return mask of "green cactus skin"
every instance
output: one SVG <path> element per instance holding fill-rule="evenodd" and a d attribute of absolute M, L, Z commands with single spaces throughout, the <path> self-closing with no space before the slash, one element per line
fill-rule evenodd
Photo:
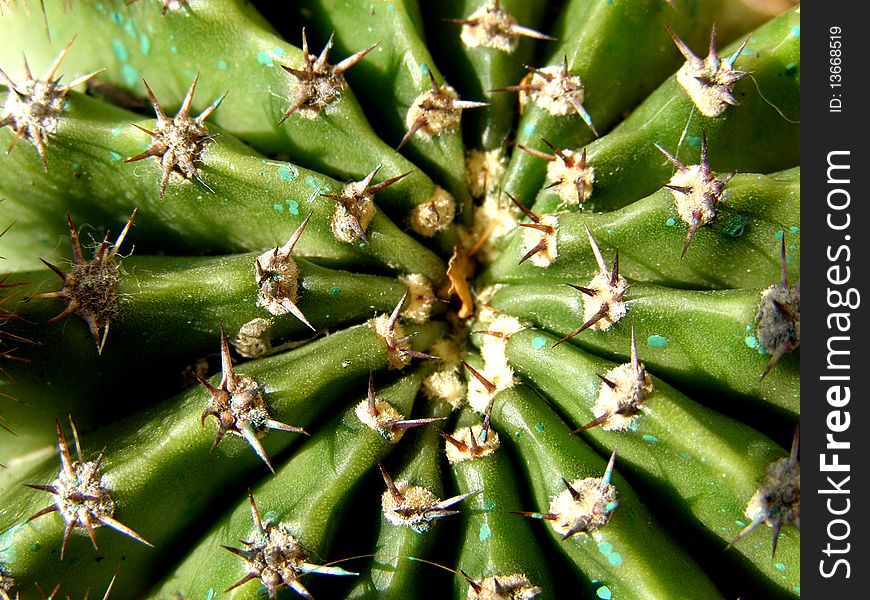
<path fill-rule="evenodd" d="M 786 354 L 765 378 L 761 378 L 770 357 L 759 352 L 755 322 L 762 291 L 757 289 L 739 290 L 693 291 L 679 290 L 642 283 L 630 283 L 624 297 L 627 308 L 626 315 L 606 331 L 587 330 L 571 338 L 570 343 L 591 352 L 612 359 L 627 360 L 633 328 L 640 346 L 650 348 L 644 359 L 651 371 L 703 399 L 714 393 L 731 394 L 727 406 L 717 406 L 725 412 L 739 415 L 764 408 L 792 423 L 796 422 L 800 412 L 799 356 L 795 353 Z M 582 294 L 564 285 L 518 284 L 499 289 L 493 298 L 492 307 L 561 336 L 567 334 L 584 323 Z"/>
<path fill-rule="evenodd" d="M 60 129 L 47 146 L 49 173 L 44 176 L 38 156 L 29 148 L 20 148 L 2 159 L 8 174 L 0 184 L 10 216 L 25 223 L 38 223 L 57 236 L 68 233 L 63 216 L 70 208 L 80 221 L 124 223 L 138 207 L 137 232 L 140 246 L 181 253 L 261 251 L 284 243 L 310 210 L 315 212 L 295 251 L 296 255 L 313 258 L 324 264 L 348 268 L 382 268 L 426 275 L 431 281 L 440 281 L 445 270 L 440 258 L 404 233 L 379 211 L 368 228 L 369 244 L 338 243 L 330 226 L 337 202 L 319 194 L 341 192 L 344 184 L 289 163 L 271 161 L 256 155 L 225 132 L 205 147 L 199 167 L 201 181 L 169 182 L 163 202 L 159 198 L 160 165 L 151 159 L 141 163 L 122 164 L 120 160 L 140 154 L 149 144 L 149 137 L 130 125 L 154 128 L 154 119 L 144 120 L 132 113 L 72 92 L 66 97 L 70 107 L 62 116 Z M 43 233 L 35 250 L 48 260 L 54 261 L 55 236 Z M 0 240 L 3 251 L 20 243 L 14 228 Z M 0 133 L 0 145 L 6 144 L 15 134 L 5 127 Z M 32 255 L 26 268 L 33 268 L 36 257 Z M 209 125 L 212 134 L 220 131 Z"/>
<path fill-rule="evenodd" d="M 379 598 L 385 600 L 400 600 L 414 596 L 419 591 L 421 579 L 432 575 L 431 568 L 422 563 L 408 558 L 432 559 L 433 548 L 439 538 L 442 527 L 436 523 L 426 532 L 419 533 L 408 527 L 401 527 L 389 523 L 383 515 L 379 496 L 377 504 L 378 535 L 374 545 L 362 546 L 375 549 L 375 555 L 361 572 L 359 579 L 347 595 L 347 599 Z M 396 451 L 385 467 L 395 482 L 407 481 L 412 485 L 424 487 L 440 498 L 445 498 L 444 484 L 442 479 L 440 438 L 432 428 L 426 428 L 406 433 L 409 439 L 404 443 L 404 447 Z M 429 402 L 422 411 L 418 410 L 415 418 L 446 418 L 450 412 L 450 407 L 441 402 Z M 355 510 L 350 518 L 372 520 L 371 513 Z M 398 466 L 394 467 L 393 458 L 399 459 Z"/>
<path fill-rule="evenodd" d="M 709 144 L 710 167 L 717 172 L 772 172 L 792 167 L 800 163 L 799 89 L 800 77 L 800 13 L 793 9 L 756 29 L 733 65 L 735 69 L 753 73 L 735 84 L 734 93 L 740 105 L 730 107 L 717 117 L 707 117 L 700 113 L 674 76 L 662 83 L 629 117 L 610 133 L 586 146 L 588 161 L 596 173 L 590 203 L 597 209 L 615 209 L 646 196 L 665 184 L 673 173 L 673 166 L 654 145 L 658 144 L 689 166 L 698 162 L 702 137 L 705 133 Z M 551 190 L 542 190 L 532 208 L 537 212 L 549 212 L 560 202 Z M 745 39 L 727 46 L 721 53 L 723 61 L 738 50 Z M 703 55 L 703 44 L 696 51 Z"/>
<path fill-rule="evenodd" d="M 327 424 L 305 443 L 275 475 L 252 489 L 257 505 L 273 524 L 283 523 L 304 546 L 312 560 L 326 560 L 330 541 L 338 535 L 351 535 L 353 523 L 343 524 L 342 512 L 362 478 L 373 474 L 372 469 L 395 445 L 377 431 L 360 422 L 356 414 L 355 403 L 352 407 Z M 221 545 L 240 547 L 239 540 L 246 540 L 253 528 L 248 497 L 241 500 L 223 517 L 218 519 L 171 575 L 158 585 L 150 598 L 161 599 L 179 593 L 190 598 L 204 598 L 211 593 L 222 592 L 247 575 L 243 560 L 224 549 Z M 390 386 L 377 391 L 377 396 L 390 404 L 403 415 L 410 414 L 422 377 L 419 369 L 406 375 Z M 235 599 L 259 597 L 260 581 L 239 586 L 228 596 Z M 354 561 L 335 565 L 353 571 L 358 562 Z M 306 578 L 301 582 L 304 586 L 315 585 L 316 576 Z"/>
<path fill-rule="evenodd" d="M 199 420 L 210 394 L 199 386 L 82 439 L 87 461 L 95 459 L 99 448 L 107 448 L 102 470 L 109 475 L 114 498 L 119 505 L 117 518 L 161 549 L 179 541 L 189 520 L 252 469 L 268 471 L 254 451 L 241 439 L 225 439 L 210 453 L 216 435 L 212 419 L 203 428 Z M 87 589 L 102 586 L 121 565 L 116 584 L 119 589 L 143 591 L 153 579 L 155 551 L 104 527 L 97 531 L 102 561 L 94 561 L 95 552 L 87 536 L 73 535 L 62 562 L 57 560 L 64 528 L 60 518 L 52 514 L 27 523 L 27 518 L 49 504 L 48 494 L 21 487 L 10 494 L 6 509 L 0 516 L 0 536 L 5 541 L 0 559 L 8 565 L 22 591 L 32 590 L 34 584 L 63 581 L 66 593 L 82 597 Z M 367 325 L 352 327 L 298 349 L 242 365 L 236 371 L 253 377 L 264 388 L 273 419 L 299 427 L 306 427 L 371 372 L 386 369 L 389 353 L 383 340 Z M 273 458 L 296 441 L 300 435 L 273 430 L 261 440 L 267 455 Z M 50 484 L 59 469 L 56 453 L 29 474 L 34 478 L 26 483 Z M 420 332 L 413 339 L 414 348 L 425 348 L 444 332 L 435 322 L 409 330 Z M 83 573 L 80 564 L 94 563 Z M 118 595 L 126 598 L 134 594 L 130 592 Z"/>
<path fill-rule="evenodd" d="M 612 481 L 617 490 L 619 505 L 612 511 L 609 522 L 590 535 L 580 534 L 564 541 L 543 518 L 539 526 L 546 529 L 553 543 L 575 563 L 579 575 L 585 580 L 585 597 L 595 597 L 600 587 L 607 587 L 616 598 L 719 598 L 720 594 L 690 557 L 682 552 L 647 511 L 627 482 L 614 471 Z M 569 428 L 548 408 L 539 401 L 532 390 L 523 386 L 500 392 L 495 401 L 492 416 L 492 424 L 503 439 L 521 459 L 528 476 L 535 506 L 528 509 L 547 513 L 551 498 L 565 490 L 562 476 L 570 482 L 581 477 L 600 478 L 605 470 L 605 460 L 570 432 Z"/>
<path fill-rule="evenodd" d="M 620 256 L 620 273 L 629 278 L 671 287 L 706 288 L 749 288 L 767 285 L 779 277 L 781 269 L 778 238 L 787 235 L 789 280 L 797 280 L 800 266 L 800 242 L 797 236 L 800 226 L 800 167 L 771 175 L 745 174 L 735 175 L 724 189 L 714 222 L 698 229 L 681 260 L 680 253 L 687 236 L 688 225 L 681 220 L 675 207 L 673 192 L 664 188 L 619 210 L 604 213 L 559 211 L 556 237 L 558 257 L 546 267 L 537 267 L 531 260 L 517 264 L 526 252 L 524 244 L 525 229 L 520 229 L 509 238 L 500 257 L 490 265 L 477 284 L 508 283 L 578 283 L 587 279 L 597 269 L 584 226 L 588 227 L 604 256 L 612 256 L 618 247 Z"/>
<path fill-rule="evenodd" d="M 599 135 L 604 135 L 621 117 L 622 113 L 640 102 L 680 65 L 680 58 L 663 25 L 667 23 L 693 46 L 704 44 L 709 34 L 709 23 L 718 20 L 725 8 L 745 10 L 731 2 L 719 0 L 696 2 L 690 0 L 667 3 L 656 0 L 619 0 L 603 3 L 576 0 L 567 3 L 561 27 L 557 25 L 557 40 L 549 49 L 547 65 L 562 65 L 566 57 L 570 73 L 579 76 L 585 88 L 584 105 Z M 543 151 L 549 150 L 542 140 L 546 139 L 560 148 L 580 148 L 598 137 L 578 115 L 555 117 L 534 102 L 528 103 L 517 127 L 516 143 Z M 512 156 L 501 186 L 521 200 L 531 203 L 531 199 L 544 182 L 546 164 L 526 152 L 516 151 Z"/>
<path fill-rule="evenodd" d="M 3 408 L 4 416 L 18 436 L 8 440 L 12 448 L 4 448 L 7 435 L 0 434 L 0 464 L 14 451 L 21 453 L 54 443 L 53 417 L 74 407 L 77 426 L 81 434 L 178 390 L 182 371 L 191 357 L 204 357 L 215 352 L 221 325 L 234 342 L 242 326 L 255 319 L 272 319 L 267 338 L 276 344 L 285 339 L 306 340 L 317 334 L 291 314 L 276 316 L 256 305 L 258 288 L 253 267 L 257 253 L 216 257 L 158 257 L 132 256 L 121 261 L 123 271 L 117 286 L 119 314 L 112 322 L 103 353 L 99 355 L 85 324 L 75 315 L 44 328 L 35 326 L 60 313 L 66 304 L 56 300 L 36 299 L 16 305 L 15 311 L 21 318 L 6 330 L 37 342 L 24 353 L 30 361 L 16 369 L 14 381 L 2 381 L 2 391 L 20 401 Z M 393 278 L 344 272 L 319 267 L 303 259 L 295 259 L 300 272 L 298 308 L 318 331 L 359 323 L 379 313 L 391 312 L 408 288 Z M 38 291 L 56 290 L 61 286 L 57 276 L 45 269 L 41 272 L 15 274 L 18 280 L 33 282 L 21 290 L 22 298 Z M 142 363 L 149 364 L 148 385 L 126 390 L 125 401 L 106 408 L 103 398 L 123 388 L 140 373 Z M 128 357 L 134 353 L 138 359 L 132 364 Z"/>
<path fill-rule="evenodd" d="M 499 447 L 494 453 L 453 463 L 451 470 L 458 490 L 462 493 L 484 490 L 469 500 L 463 516 L 464 524 L 455 567 L 478 583 L 489 577 L 502 578 L 511 575 L 525 575 L 532 585 L 539 588 L 541 592 L 537 597 L 543 599 L 557 597 L 550 566 L 542 554 L 528 551 L 536 544 L 532 527 L 534 523 L 520 520 L 510 512 L 523 511 L 522 489 L 505 449 Z M 481 425 L 480 418 L 465 408 L 457 423 L 457 428 Z M 454 598 L 467 598 L 469 584 L 464 578 L 456 577 L 454 588 Z M 488 436 L 493 436 L 496 432 L 490 431 Z"/>
<path fill-rule="evenodd" d="M 706 556 L 717 562 L 724 560 L 760 585 L 772 596 L 800 596 L 793 591 L 800 585 L 800 533 L 795 527 L 785 527 L 780 534 L 775 557 L 771 558 L 771 534 L 767 526 L 755 531 L 753 537 L 721 554 L 717 554 L 738 535 L 749 520 L 744 513 L 747 503 L 758 488 L 769 464 L 789 454 L 761 433 L 696 403 L 660 379 L 652 377 L 653 391 L 643 403 L 635 423 L 627 430 L 606 431 L 598 425 L 581 432 L 582 438 L 604 455 L 618 447 L 618 462 L 622 473 L 631 474 L 673 512 L 671 518 L 684 518 L 710 546 Z M 529 329 L 514 333 L 508 340 L 506 354 L 512 367 L 546 396 L 562 414 L 567 415 L 569 424 L 578 428 L 594 421 L 593 406 L 604 383 L 599 376 L 606 376 L 617 364 L 588 354 L 569 345 L 551 347 L 558 339 L 539 330 Z M 639 357 L 640 363 L 655 351 L 645 347 Z M 562 375 L 558 379 L 549 375 L 557 371 Z M 731 582 L 744 587 L 746 581 Z"/>
<path fill-rule="evenodd" d="M 443 65 L 450 80 L 455 82 L 461 97 L 483 100 L 490 105 L 470 112 L 463 119 L 463 128 L 467 147 L 487 151 L 501 149 L 509 138 L 516 114 L 517 100 L 509 94 L 492 91 L 515 84 L 525 73 L 524 65 L 533 63 L 534 44 L 529 35 L 518 35 L 515 48 L 510 51 L 484 44 L 471 46 L 461 40 L 463 25 L 454 21 L 467 21 L 483 9 L 495 9 L 495 0 L 449 0 L 441 2 L 422 2 L 421 7 L 425 21 L 430 28 L 427 35 L 430 40 L 446 40 L 450 42 L 431 46 L 435 57 Z M 541 27 L 546 7 L 544 3 L 513 0 L 500 0 L 499 7 L 513 18 L 519 26 L 535 31 Z"/>
<path fill-rule="evenodd" d="M 301 49 L 281 39 L 248 2 L 230 0 L 196 3 L 195 9 L 172 11 L 163 16 L 150 2 L 141 0 L 128 6 L 116 6 L 116 2 L 81 1 L 68 7 L 56 2 L 45 2 L 52 43 L 47 40 L 41 11 L 24 10 L 20 1 L 0 22 L 0 37 L 7 41 L 0 50 L 0 65 L 15 80 L 22 68 L 20 48 L 26 48 L 27 58 L 32 64 L 49 64 L 60 49 L 77 33 L 82 33 L 62 66 L 65 72 L 85 72 L 106 67 L 101 79 L 144 98 L 143 77 L 167 107 L 178 107 L 195 74 L 200 73 L 199 96 L 195 106 L 203 106 L 228 91 L 223 110 L 215 114 L 214 121 L 221 128 L 238 135 L 263 153 L 289 155 L 291 161 L 342 180 L 361 179 L 377 164 L 382 164 L 381 176 L 386 179 L 410 172 L 409 176 L 384 193 L 384 205 L 396 209 L 395 218 L 401 221 L 411 207 L 428 202 L 436 187 L 425 174 L 384 143 L 375 135 L 349 89 L 345 89 L 338 100 L 315 120 L 295 115 L 279 126 L 278 121 L 291 103 L 294 78 L 279 65 L 298 67 L 303 63 Z M 333 64 L 379 40 L 367 37 L 365 44 L 345 54 L 334 50 L 330 57 Z M 318 55 L 321 48 L 313 44 L 308 51 Z M 301 36 L 298 29 L 291 41 L 298 44 Z"/>
<path fill-rule="evenodd" d="M 380 46 L 346 76 L 366 109 L 391 145 L 398 146 L 409 128 L 405 117 L 420 95 L 431 90 L 430 74 L 440 86 L 446 83 L 425 44 L 420 13 L 416 2 L 409 0 L 382 0 L 371 3 L 336 3 L 319 0 L 300 0 L 297 5 L 312 36 L 324 42 L 334 31 L 337 52 L 342 55 L 355 46 L 364 47 L 377 41 Z M 424 139 L 419 132 L 407 141 L 402 151 L 446 188 L 456 199 L 456 211 L 460 221 L 467 225 L 471 222 L 471 199 L 464 181 L 464 154 L 461 132 L 458 128 Z M 460 98 L 465 101 L 480 101 L 482 98 Z"/>

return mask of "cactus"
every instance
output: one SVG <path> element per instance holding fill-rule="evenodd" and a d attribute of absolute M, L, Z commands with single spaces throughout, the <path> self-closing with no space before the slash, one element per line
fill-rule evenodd
<path fill-rule="evenodd" d="M 484 600 L 547 598 L 797 598 L 800 594 L 799 346 L 800 340 L 800 7 L 783 0 L 767 13 L 740 0 L 570 0 L 548 3 L 489 0 L 254 3 L 238 0 L 8 0 L 0 7 L 0 226 L 0 600 L 103 595 L 105 600 L 149 598 L 458 598 Z"/>

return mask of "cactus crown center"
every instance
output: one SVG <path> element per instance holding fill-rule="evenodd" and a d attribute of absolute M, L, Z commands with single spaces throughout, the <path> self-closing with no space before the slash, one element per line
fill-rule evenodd
<path fill-rule="evenodd" d="M 200 161 L 206 142 L 213 138 L 204 123 L 218 107 L 226 95 L 219 97 L 197 117 L 190 117 L 190 111 L 198 79 L 198 75 L 193 81 L 184 98 L 177 114 L 171 118 L 167 116 L 147 82 L 143 81 L 151 103 L 157 116 L 156 130 L 152 131 L 136 125 L 133 125 L 151 137 L 151 146 L 139 155 L 126 159 L 125 162 L 133 162 L 153 157 L 160 163 L 162 170 L 160 185 L 160 199 L 162 200 L 171 175 L 176 174 L 183 181 L 198 177 L 199 171 L 196 163 Z"/>
<path fill-rule="evenodd" d="M 531 600 L 542 593 L 541 587 L 535 586 L 524 574 L 510 574 L 489 577 L 473 582 L 469 582 L 469 587 L 466 600 Z"/>

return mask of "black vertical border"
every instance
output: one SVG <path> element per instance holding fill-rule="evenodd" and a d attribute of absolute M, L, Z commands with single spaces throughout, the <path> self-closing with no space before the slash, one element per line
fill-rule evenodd
<path fill-rule="evenodd" d="M 866 112 L 870 109 L 870 94 L 866 92 L 870 38 L 867 3 L 861 0 L 829 0 L 825 2 L 807 2 L 802 5 L 801 42 L 802 215 L 801 261 L 804 320 L 801 348 L 802 406 L 801 430 L 802 504 L 807 509 L 802 522 L 802 596 L 810 599 L 868 597 L 867 584 L 870 579 L 870 558 L 867 522 L 870 459 L 866 434 L 868 393 L 862 384 L 866 382 L 867 311 L 870 307 L 870 244 L 868 206 L 870 199 L 865 183 L 870 166 L 864 133 L 870 129 Z M 836 372 L 850 375 L 850 382 L 838 382 L 851 388 L 851 401 L 840 409 L 829 406 L 826 395 L 831 382 L 819 379 L 827 374 L 828 338 L 832 335 L 849 335 L 849 369 Z M 839 461 L 851 465 L 849 473 L 821 472 L 821 454 L 826 453 L 830 464 L 832 451 L 827 449 L 828 415 L 831 410 L 849 411 L 850 425 L 846 431 L 834 434 L 837 440 L 850 442 L 850 449 L 839 451 Z M 830 87 L 830 27 L 842 28 L 842 89 Z M 828 184 L 828 153 L 849 150 L 850 184 L 843 185 Z M 832 308 L 828 302 L 828 288 L 844 290 L 852 286 L 862 295 L 858 308 Z M 827 195 L 834 188 L 846 188 L 852 198 L 846 211 L 830 211 Z M 851 281 L 836 287 L 828 281 L 827 271 L 834 263 L 851 267 Z M 849 311 L 852 328 L 846 334 L 827 328 L 830 313 Z M 849 536 L 839 542 L 828 537 L 829 524 L 840 517 L 849 523 Z M 827 223 L 829 211 L 840 221 L 848 211 L 852 223 L 847 230 L 835 231 Z M 851 260 L 830 261 L 827 254 L 845 243 L 851 249 Z M 831 577 L 823 577 L 822 570 L 830 572 L 837 558 L 847 559 L 850 569 L 849 578 L 842 563 Z M 849 494 L 827 494 L 822 491 L 830 488 L 828 475 Z M 841 93 L 842 113 L 830 112 L 829 101 Z M 828 511 L 827 500 L 831 498 L 833 508 L 841 510 L 849 499 L 849 511 L 838 517 Z M 824 554 L 829 542 L 832 548 L 849 549 L 845 554 Z M 847 530 L 841 522 L 832 526 L 833 535 L 840 536 Z M 851 478 L 844 486 L 841 482 L 846 474 Z"/>

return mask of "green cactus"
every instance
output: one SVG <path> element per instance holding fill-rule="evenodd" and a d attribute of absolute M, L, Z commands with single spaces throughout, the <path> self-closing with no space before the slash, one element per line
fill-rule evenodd
<path fill-rule="evenodd" d="M 800 8 L 783 0 L 768 14 L 739 0 L 569 0 L 562 2 L 377 0 L 370 2 L 195 0 L 9 0 L 0 8 L 0 172 L 0 600 L 46 598 L 262 598 L 648 599 L 800 596 L 799 350 L 800 332 Z"/>

